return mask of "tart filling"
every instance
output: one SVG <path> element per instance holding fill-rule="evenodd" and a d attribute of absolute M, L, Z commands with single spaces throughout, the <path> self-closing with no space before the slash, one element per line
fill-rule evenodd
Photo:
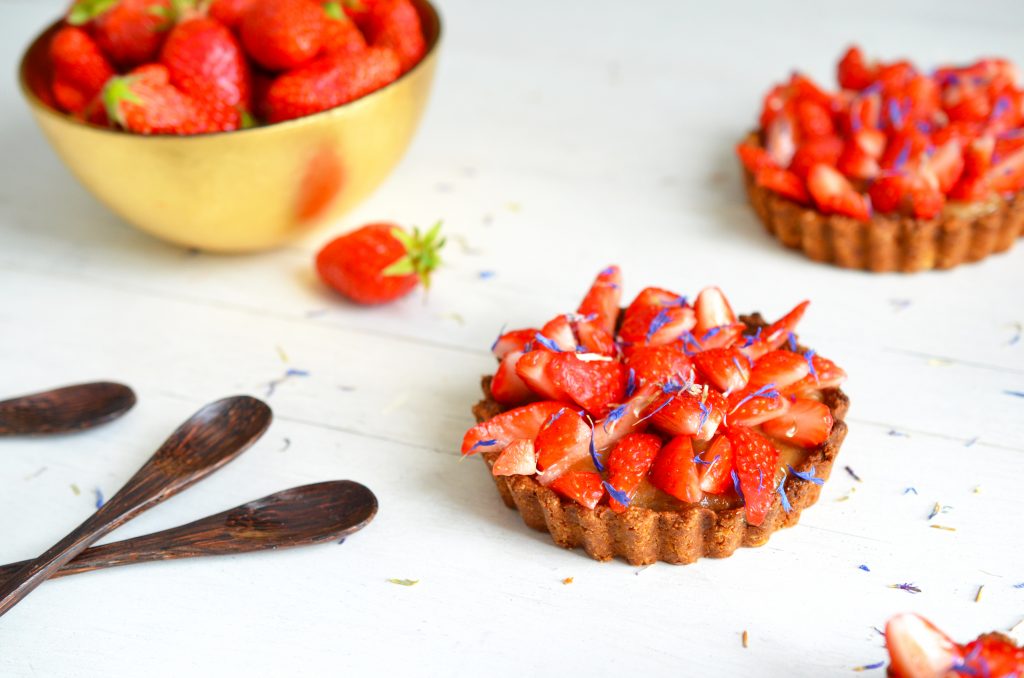
<path fill-rule="evenodd" d="M 737 319 L 720 289 L 703 289 L 692 306 L 679 294 L 656 288 L 645 288 L 625 310 L 620 310 L 621 276 L 616 266 L 601 272 L 576 313 L 557 317 L 540 328 L 503 333 L 492 347 L 500 366 L 483 384 L 488 398 L 474 409 L 480 423 L 465 434 L 462 453 L 483 452 L 506 502 L 519 508 L 530 525 L 549 530 L 565 546 L 583 545 L 597 558 L 622 555 L 633 562 L 689 562 L 702 555 L 729 555 L 740 543 L 761 544 L 775 527 L 794 522 L 799 510 L 815 501 L 843 437 L 846 398 L 837 388 L 846 376 L 834 363 L 799 346 L 793 332 L 808 302 L 768 325 L 758 316 Z M 592 511 L 612 529 L 653 518 L 718 515 L 704 537 L 716 532 L 720 548 L 706 544 L 680 550 L 678 544 L 617 545 L 612 535 L 596 544 L 593 531 L 573 537 L 573 521 L 582 530 L 583 511 Z M 788 494 L 800 495 L 797 509 Z"/>

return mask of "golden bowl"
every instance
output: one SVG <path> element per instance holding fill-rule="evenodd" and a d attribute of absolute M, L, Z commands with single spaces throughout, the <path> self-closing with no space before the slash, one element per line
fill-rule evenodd
<path fill-rule="evenodd" d="M 48 80 L 47 41 L 60 24 L 55 24 L 35 39 L 22 58 L 19 70 L 21 88 L 41 129 L 68 168 L 93 195 L 133 226 L 165 240 L 187 247 L 219 252 L 251 252 L 280 246 L 349 211 L 381 184 L 402 157 L 413 136 L 428 99 L 436 65 L 441 26 L 438 13 L 427 0 L 414 0 L 422 21 L 428 49 L 422 61 L 388 86 L 346 105 L 295 120 L 245 130 L 189 136 L 144 136 L 87 125 L 53 108 L 36 96 L 38 86 Z"/>

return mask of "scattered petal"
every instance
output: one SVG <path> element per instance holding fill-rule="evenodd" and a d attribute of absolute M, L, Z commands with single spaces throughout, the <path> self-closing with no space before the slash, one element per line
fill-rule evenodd
<path fill-rule="evenodd" d="M 391 578 L 390 578 L 386 581 L 393 584 L 409 587 L 413 586 L 419 583 L 419 580 Z"/>
<path fill-rule="evenodd" d="M 102 507 L 105 503 L 103 494 L 100 488 L 94 488 L 95 500 L 95 507 L 98 509 Z"/>
<path fill-rule="evenodd" d="M 879 661 L 877 662 L 863 665 L 855 667 L 852 670 L 855 672 L 861 672 L 865 671 L 874 670 L 881 668 L 885 665 L 885 661 Z"/>
<path fill-rule="evenodd" d="M 854 470 L 849 466 L 845 466 L 844 469 L 854 480 L 858 482 L 862 482 L 862 480 Z"/>
<path fill-rule="evenodd" d="M 984 585 L 980 585 L 977 590 L 974 600 L 975 603 L 980 602 L 981 598 L 982 598 L 982 594 L 985 587 Z"/>
<path fill-rule="evenodd" d="M 741 637 L 741 640 L 743 648 L 749 648 L 749 634 L 747 630 L 743 630 Z"/>
<path fill-rule="evenodd" d="M 902 583 L 898 584 L 891 584 L 887 586 L 890 588 L 902 590 L 914 594 L 921 593 L 922 591 L 920 588 L 911 583 Z"/>
<path fill-rule="evenodd" d="M 870 572 L 871 571 L 869 567 L 864 564 L 858 565 L 858 569 L 862 570 L 866 572 Z"/>
<path fill-rule="evenodd" d="M 571 577 L 567 577 L 562 580 L 562 584 L 564 585 L 568 585 L 573 583 L 575 578 Z"/>

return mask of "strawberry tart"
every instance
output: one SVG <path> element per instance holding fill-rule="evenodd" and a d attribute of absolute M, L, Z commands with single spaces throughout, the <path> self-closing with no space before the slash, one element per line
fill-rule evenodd
<path fill-rule="evenodd" d="M 558 316 L 540 327 L 502 333 L 492 347 L 499 368 L 483 379 L 484 399 L 473 408 L 478 424 L 465 433 L 461 453 L 482 455 L 507 506 L 518 510 L 529 527 L 548 532 L 563 548 L 581 547 L 598 561 L 620 556 L 632 564 L 692 562 L 703 556 L 727 557 L 739 547 L 763 545 L 775 529 L 796 524 L 801 511 L 815 503 L 845 437 L 848 400 L 839 387 L 846 374 L 831 361 L 800 345 L 793 331 L 809 303 L 805 301 L 774 323 L 766 323 L 758 314 L 736 317 L 721 290 L 711 286 L 700 292 L 692 305 L 682 295 L 659 288 L 645 288 L 624 310 L 619 307 L 622 290 L 620 270 L 613 266 L 601 272 L 575 313 Z"/>
<path fill-rule="evenodd" d="M 767 92 L 757 129 L 738 145 L 750 202 L 768 231 L 789 247 L 803 250 L 811 259 L 853 269 L 912 272 L 930 269 L 946 269 L 1009 249 L 1024 230 L 1024 95 L 1015 66 L 1002 59 L 986 59 L 964 67 L 945 67 L 923 74 L 907 61 L 869 62 L 855 46 L 847 51 L 838 64 L 839 91 L 827 91 L 799 73 Z"/>
<path fill-rule="evenodd" d="M 961 677 L 1020 678 L 1024 675 L 1024 648 L 1018 646 L 1008 637 L 999 633 L 988 633 L 965 645 L 956 643 L 925 619 L 917 615 L 908 613 L 895 616 L 887 623 L 885 636 L 891 660 L 888 670 L 889 678 L 957 678 Z"/>

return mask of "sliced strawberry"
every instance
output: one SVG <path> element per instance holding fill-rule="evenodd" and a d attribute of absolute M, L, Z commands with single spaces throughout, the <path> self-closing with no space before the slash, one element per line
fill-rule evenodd
<path fill-rule="evenodd" d="M 1014 193 L 1024 189 L 1024 149 L 1020 149 L 1007 157 L 1000 159 L 989 171 L 987 175 L 991 186 L 994 191 L 1001 194 Z"/>
<path fill-rule="evenodd" d="M 881 158 L 886 148 L 887 140 L 885 133 L 877 129 L 863 128 L 852 134 L 852 140 L 859 150 L 868 156 L 875 159 Z"/>
<path fill-rule="evenodd" d="M 515 372 L 533 392 L 547 400 L 558 400 L 566 402 L 571 401 L 571 398 L 554 384 L 548 371 L 547 367 L 556 354 L 550 351 L 542 350 L 535 350 L 523 355 L 515 364 Z"/>
<path fill-rule="evenodd" d="M 778 194 L 802 204 L 810 203 L 810 198 L 800 178 L 792 172 L 774 167 L 765 167 L 758 171 L 755 177 L 755 183 Z"/>
<path fill-rule="evenodd" d="M 576 410 L 565 407 L 559 412 L 552 416 L 548 424 L 542 427 L 534 442 L 538 457 L 538 467 L 541 472 L 537 480 L 546 486 L 577 463 L 589 457 L 592 430 Z"/>
<path fill-rule="evenodd" d="M 466 455 L 481 451 L 499 452 L 515 439 L 534 439 L 544 423 L 557 412 L 565 408 L 565 403 L 542 401 L 504 412 L 469 429 L 464 437 L 461 449 L 462 454 Z"/>
<path fill-rule="evenodd" d="M 844 147 L 843 140 L 837 136 L 833 135 L 809 139 L 800 144 L 788 168 L 793 173 L 803 180 L 807 178 L 809 171 L 815 164 L 822 163 L 834 166 L 838 161 Z M 883 137 L 883 144 L 885 138 L 883 133 L 879 132 Z"/>
<path fill-rule="evenodd" d="M 594 472 L 576 471 L 571 471 L 565 473 L 553 481 L 550 486 L 553 490 L 566 497 L 575 501 L 588 509 L 594 509 L 603 497 L 605 491 L 600 474 Z"/>
<path fill-rule="evenodd" d="M 537 454 L 532 440 L 524 439 L 517 439 L 508 444 L 496 460 L 491 469 L 494 476 L 526 475 L 534 475 L 537 471 Z"/>
<path fill-rule="evenodd" d="M 882 213 L 902 212 L 909 203 L 909 197 L 914 185 L 914 179 L 909 174 L 903 174 L 889 174 L 881 177 L 873 183 L 869 190 L 872 205 L 875 210 Z"/>
<path fill-rule="evenodd" d="M 813 80 L 798 72 L 794 72 L 791 77 L 789 85 L 794 94 L 796 99 L 800 101 L 809 101 L 817 104 L 827 110 L 831 110 L 833 103 L 833 97 L 815 84 Z"/>
<path fill-rule="evenodd" d="M 500 335 L 495 341 L 491 348 L 493 354 L 500 360 L 504 358 L 507 354 L 514 351 L 525 352 L 530 344 L 534 343 L 539 330 L 532 328 L 514 330 Z"/>
<path fill-rule="evenodd" d="M 774 167 L 775 164 L 770 155 L 762 147 L 746 142 L 742 142 L 736 146 L 736 152 L 742 163 L 747 170 L 755 174 L 764 167 Z"/>
<path fill-rule="evenodd" d="M 752 427 L 784 414 L 789 408 L 790 402 L 779 393 L 774 387 L 766 386 L 757 387 L 749 386 L 744 390 L 731 394 L 728 399 L 728 419 L 730 424 Z"/>
<path fill-rule="evenodd" d="M 765 129 L 765 148 L 776 167 L 788 167 L 793 158 L 796 150 L 795 123 L 791 115 L 784 110 L 774 117 Z"/>
<path fill-rule="evenodd" d="M 649 477 L 651 483 L 659 489 L 684 502 L 696 503 L 701 500 L 700 478 L 694 456 L 694 451 L 690 437 L 681 435 L 675 437 L 662 448 L 655 459 Z"/>
<path fill-rule="evenodd" d="M 732 448 L 734 463 L 743 497 L 747 523 L 758 526 L 762 524 L 774 500 L 776 489 L 775 476 L 778 465 L 778 451 L 768 440 L 752 429 L 740 426 L 730 428 L 726 434 Z"/>
<path fill-rule="evenodd" d="M 545 324 L 536 338 L 537 344 L 549 350 L 575 351 L 577 347 L 577 341 L 569 320 L 565 315 L 560 315 Z"/>
<path fill-rule="evenodd" d="M 786 394 L 804 395 L 824 389 L 837 387 L 845 381 L 847 376 L 845 372 L 830 360 L 814 354 L 811 358 L 813 368 L 810 374 L 785 389 Z"/>
<path fill-rule="evenodd" d="M 993 195 L 993 189 L 987 175 L 981 176 L 965 176 L 950 190 L 949 199 L 966 202 L 981 202 L 986 200 Z"/>
<path fill-rule="evenodd" d="M 616 403 L 620 403 L 624 398 L 628 373 L 628 369 L 620 362 L 594 354 L 563 353 L 554 354 L 545 371 L 556 388 L 567 395 L 596 418 L 603 417 Z"/>
<path fill-rule="evenodd" d="M 936 187 L 923 180 L 918 180 L 911 190 L 910 196 L 911 210 L 914 216 L 921 219 L 930 219 L 936 217 L 942 210 L 945 203 L 945 195 Z"/>
<path fill-rule="evenodd" d="M 931 156 L 927 159 L 922 168 L 922 174 L 928 183 L 935 186 L 941 194 L 946 194 L 956 183 L 964 171 L 965 163 L 961 141 L 954 139 L 950 139 L 935 149 Z"/>
<path fill-rule="evenodd" d="M 815 202 L 823 212 L 849 216 L 862 221 L 868 221 L 870 217 L 870 208 L 864 196 L 857 192 L 845 177 L 837 170 L 824 164 L 818 164 L 812 167 L 808 175 L 808 188 Z"/>
<path fill-rule="evenodd" d="M 576 331 L 580 344 L 588 352 L 611 357 L 617 357 L 618 351 L 613 336 L 604 329 L 597 319 L 592 321 L 581 321 L 576 323 Z"/>
<path fill-rule="evenodd" d="M 848 115 L 848 122 L 847 126 L 851 132 L 864 128 L 875 129 L 879 127 L 881 119 L 882 100 L 880 92 L 875 88 L 868 88 L 853 99 L 850 104 Z"/>
<path fill-rule="evenodd" d="M 614 334 L 621 303 L 622 279 L 619 267 L 612 265 L 600 272 L 579 307 L 577 312 L 583 316 L 589 316 L 596 313 L 596 319 L 605 331 L 610 334 Z"/>
<path fill-rule="evenodd" d="M 695 332 L 698 336 L 702 335 L 712 328 L 736 323 L 736 317 L 727 299 L 719 287 L 711 286 L 703 289 L 698 295 L 694 305 L 697 321 Z"/>
<path fill-rule="evenodd" d="M 699 336 L 698 340 L 702 348 L 706 350 L 731 347 L 739 341 L 740 341 L 747 326 L 742 323 L 733 323 L 733 324 L 716 327 L 710 329 L 706 332 Z"/>
<path fill-rule="evenodd" d="M 833 426 L 833 418 L 829 409 L 824 403 L 810 399 L 797 398 L 791 404 L 787 412 L 762 424 L 762 428 L 765 433 L 780 440 L 808 448 L 816 447 L 828 439 Z"/>
<path fill-rule="evenodd" d="M 997 140 L 992 135 L 985 135 L 972 140 L 964 150 L 964 158 L 965 162 L 964 171 L 964 176 L 977 177 L 985 175 L 991 166 Z"/>
<path fill-rule="evenodd" d="M 681 383 L 692 377 L 693 372 L 691 360 L 675 345 L 637 347 L 631 352 L 625 362 L 626 366 L 634 369 L 636 382 L 641 385 L 650 384 L 664 384 L 671 380 Z"/>
<path fill-rule="evenodd" d="M 920 159 L 927 151 L 931 145 L 931 141 L 928 136 L 915 127 L 908 127 L 898 131 L 891 132 L 890 139 L 880 160 L 882 168 L 888 171 L 904 171 L 915 168 Z"/>
<path fill-rule="evenodd" d="M 661 437 L 649 434 L 629 434 L 622 438 L 608 456 L 608 483 L 616 490 L 632 498 L 650 469 L 662 445 Z M 621 513 L 628 507 L 612 497 L 608 503 L 614 511 Z"/>
<path fill-rule="evenodd" d="M 858 145 L 851 141 L 846 146 L 835 167 L 848 178 L 859 180 L 868 180 L 877 177 L 880 172 L 880 166 L 878 160 L 864 152 Z"/>
<path fill-rule="evenodd" d="M 788 342 L 790 335 L 795 333 L 796 327 L 803 316 L 810 302 L 804 300 L 784 316 L 770 325 L 752 340 L 749 345 L 741 349 L 741 352 L 752 360 L 756 360 L 768 352 L 776 349 Z"/>
<path fill-rule="evenodd" d="M 659 429 L 671 435 L 679 435 L 696 437 L 702 440 L 710 440 L 725 417 L 727 405 L 725 398 L 715 391 L 709 389 L 706 393 L 695 395 L 686 391 L 665 394 L 651 409 L 652 415 L 652 423 Z"/>
<path fill-rule="evenodd" d="M 1018 647 L 1005 635 L 998 633 L 992 633 L 984 635 L 962 647 L 963 658 L 959 670 L 963 676 L 984 676 L 1018 678 L 1024 674 L 1024 648 Z"/>
<path fill-rule="evenodd" d="M 877 77 L 877 67 L 867 62 L 859 48 L 854 46 L 848 49 L 838 64 L 837 75 L 840 86 L 845 89 L 862 90 L 871 85 Z"/>
<path fill-rule="evenodd" d="M 518 361 L 524 354 L 519 351 L 514 351 L 507 354 L 502 360 L 491 382 L 490 390 L 494 400 L 505 407 L 521 405 L 535 398 L 535 394 L 518 375 L 516 371 L 516 365 Z"/>
<path fill-rule="evenodd" d="M 595 447 L 598 452 L 605 451 L 628 434 L 642 432 L 647 426 L 646 414 L 657 396 L 662 391 L 659 387 L 652 384 L 639 386 L 634 395 L 625 403 L 614 408 L 606 417 L 595 424 L 594 441 Z"/>
<path fill-rule="evenodd" d="M 904 613 L 891 618 L 886 625 L 885 637 L 891 660 L 890 672 L 896 678 L 937 678 L 945 675 L 963 656 L 961 649 L 948 637 L 928 621 L 916 614 Z"/>
<path fill-rule="evenodd" d="M 633 345 L 661 345 L 671 343 L 679 338 L 683 333 L 692 329 L 696 323 L 695 311 L 686 304 L 686 298 L 666 290 L 651 287 L 642 291 L 626 310 L 619 333 L 622 340 Z"/>
<path fill-rule="evenodd" d="M 768 353 L 756 360 L 749 376 L 749 386 L 753 388 L 771 384 L 778 388 L 784 388 L 801 380 L 810 373 L 810 366 L 803 354 L 785 350 L 776 350 Z"/>
<path fill-rule="evenodd" d="M 807 99 L 797 101 L 795 112 L 799 133 L 801 139 L 829 136 L 835 134 L 835 129 L 829 108 L 821 103 Z"/>
<path fill-rule="evenodd" d="M 692 356 L 695 366 L 701 377 L 710 385 L 723 392 L 732 392 L 743 388 L 747 383 L 750 376 L 750 366 L 747 360 L 741 352 L 734 348 L 718 348 L 701 352 Z"/>
<path fill-rule="evenodd" d="M 718 435 L 707 450 L 700 456 L 704 461 L 704 465 L 700 471 L 700 489 L 704 492 L 712 494 L 723 494 L 732 488 L 732 472 L 734 468 L 732 447 L 726 435 Z"/>

